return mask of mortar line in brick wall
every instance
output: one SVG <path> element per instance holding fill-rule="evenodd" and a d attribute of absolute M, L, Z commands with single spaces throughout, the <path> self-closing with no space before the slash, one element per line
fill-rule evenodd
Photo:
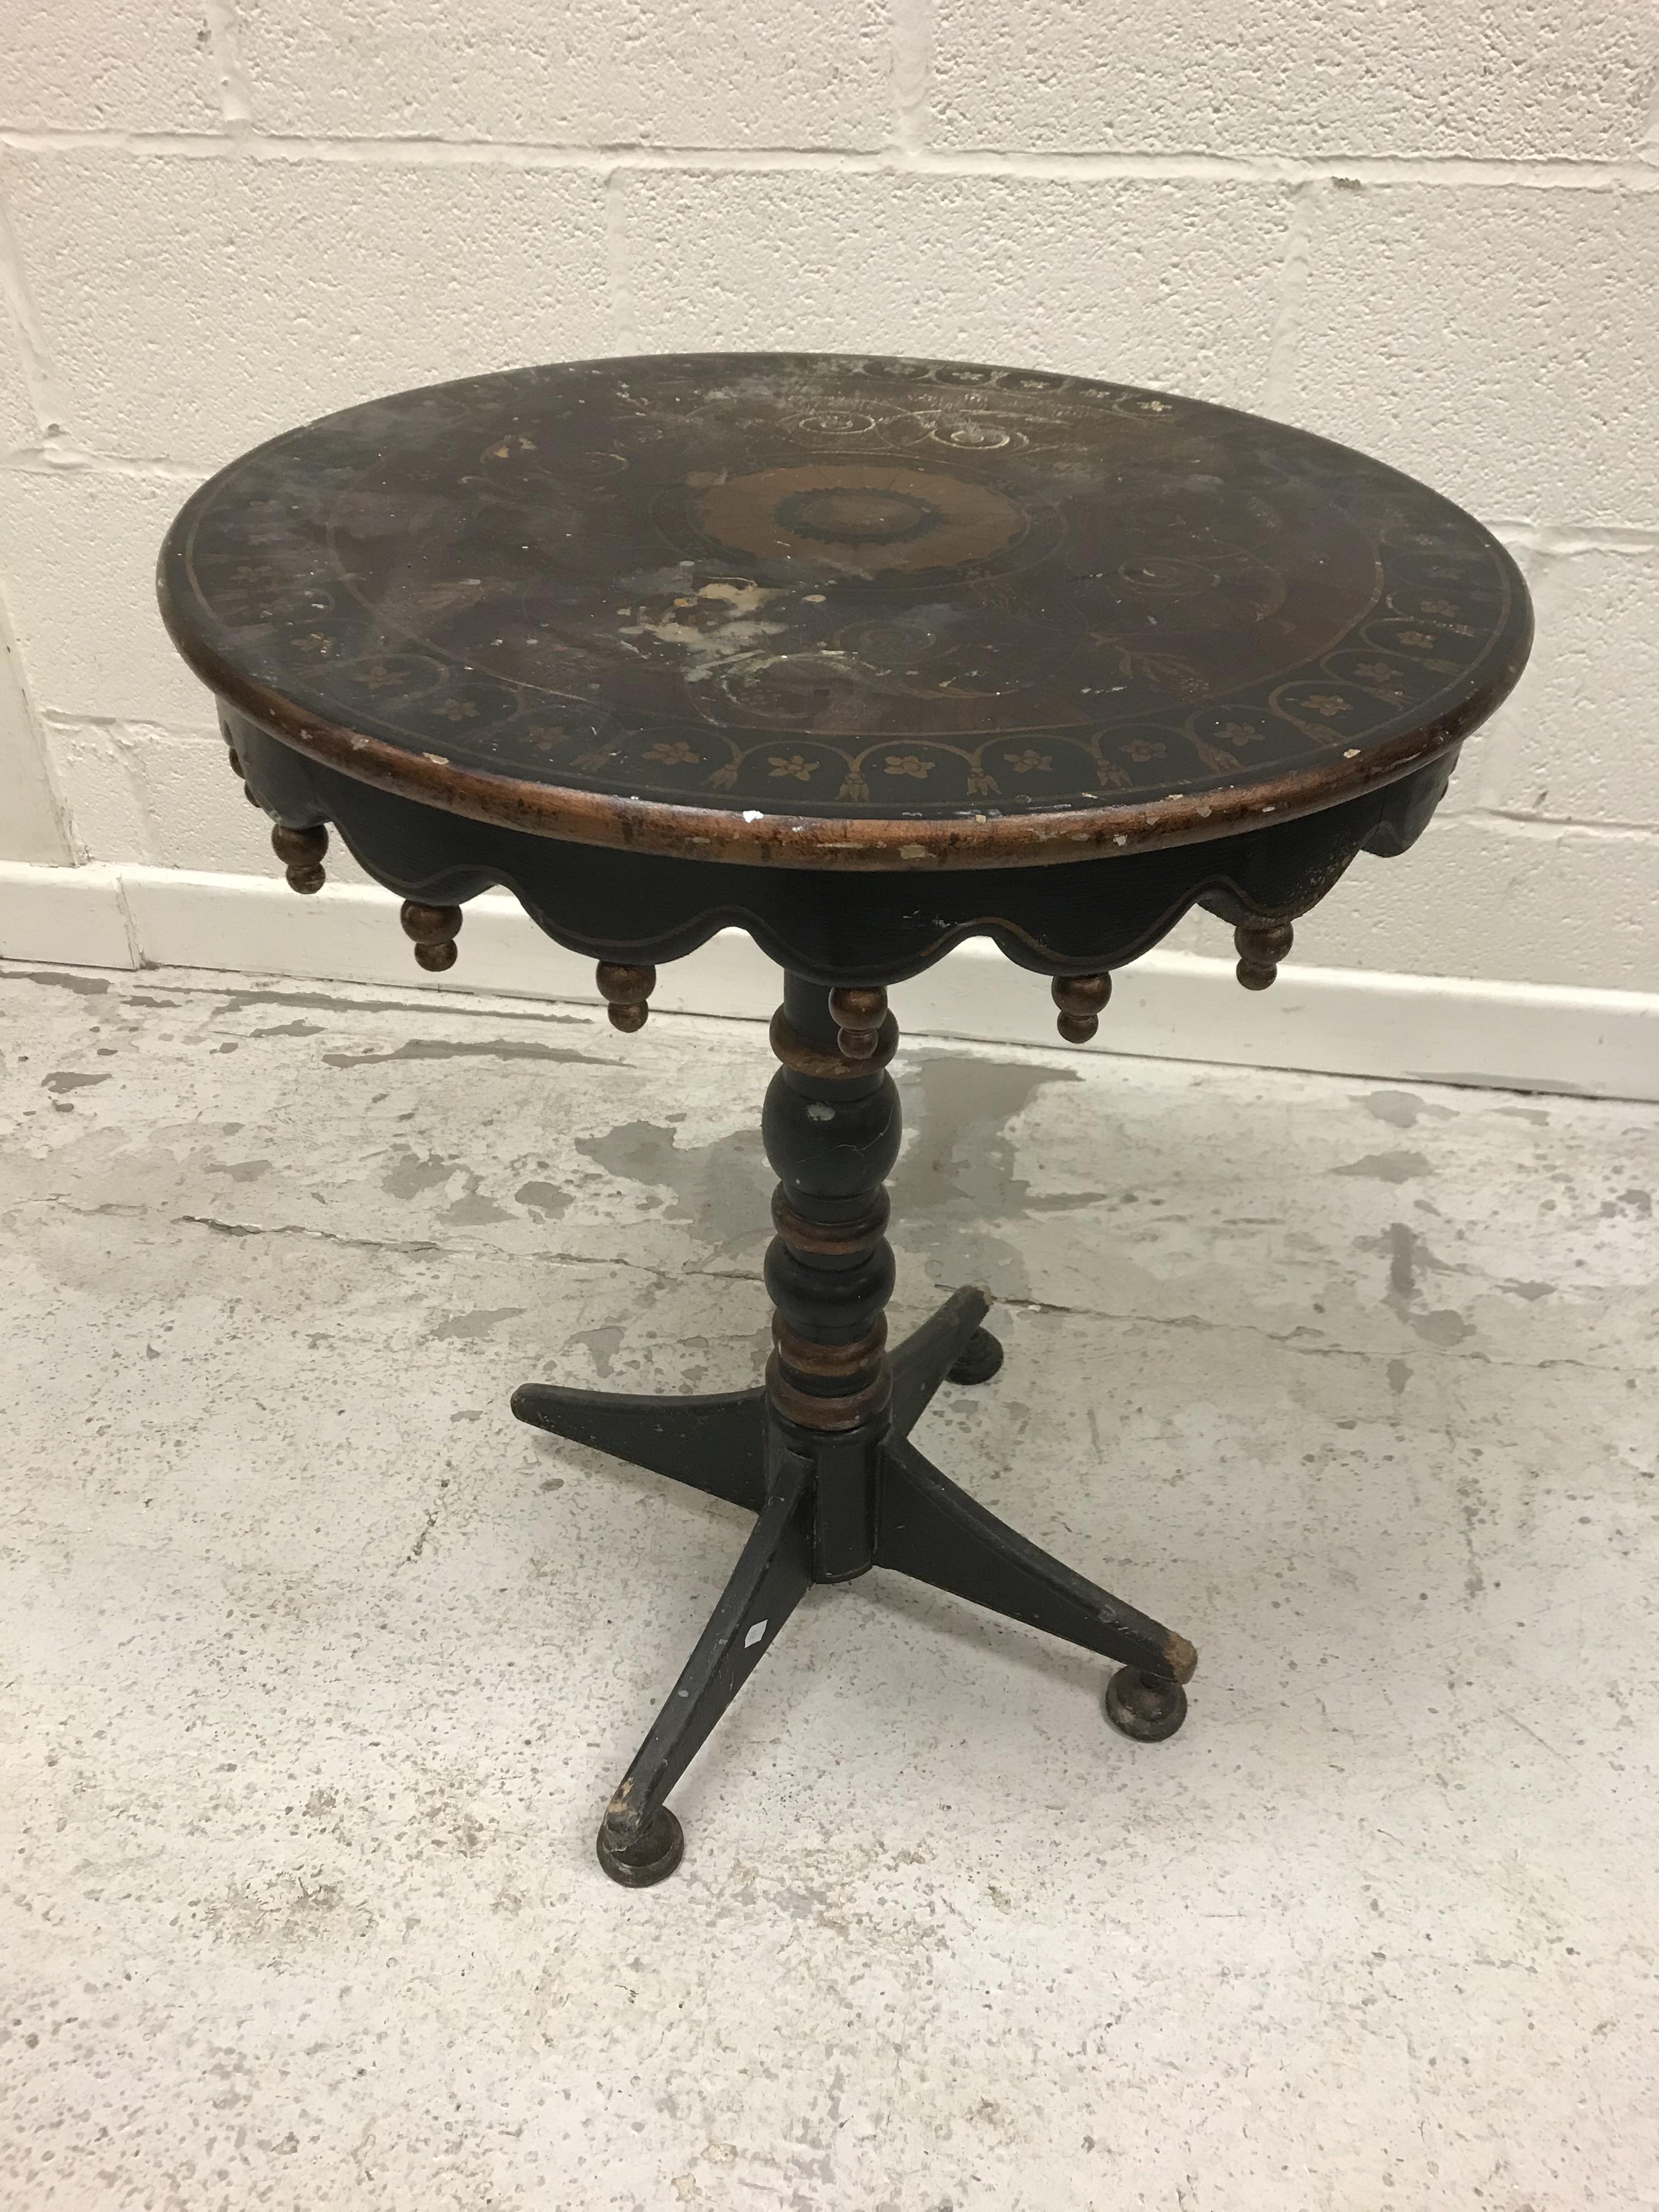
<path fill-rule="evenodd" d="M 1504 521 L 1490 523 L 1488 526 L 1514 550 L 1534 552 L 1557 559 L 1583 553 L 1617 554 L 1645 558 L 1659 551 L 1659 529 L 1642 526 L 1542 526 Z"/>
<path fill-rule="evenodd" d="M 625 178 L 614 169 L 606 176 L 604 191 L 605 239 L 611 340 L 618 354 L 628 355 L 639 351 L 637 319 L 633 288 L 631 246 L 625 198 Z"/>
<path fill-rule="evenodd" d="M 157 848 L 157 823 L 154 810 L 135 774 L 135 763 L 149 750 L 142 737 L 121 725 L 65 725 L 51 714 L 42 716 L 43 752 L 65 797 L 65 815 L 72 845 L 82 865 L 96 864 L 106 856 L 94 851 L 94 840 L 82 825 L 77 815 L 76 795 L 89 790 L 83 776 L 84 763 L 94 760 L 100 772 L 99 812 L 106 811 L 112 779 L 118 795 L 118 811 L 137 829 L 136 840 L 142 860 L 151 860 Z M 117 830 L 116 840 L 125 842 L 124 833 Z"/>
<path fill-rule="evenodd" d="M 252 127 L 252 91 L 240 58 L 239 16 L 235 0 L 202 0 L 210 51 L 219 74 L 222 119 L 233 137 L 242 137 Z"/>
<path fill-rule="evenodd" d="M 3 300 L 16 335 L 17 353 L 22 380 L 43 444 L 39 450 L 44 453 L 60 434 L 58 398 L 47 342 L 32 300 L 3 195 L 0 192 L 0 300 Z"/>
<path fill-rule="evenodd" d="M 1512 769 L 1524 749 L 1525 719 L 1510 700 L 1486 726 L 1469 770 L 1464 775 L 1465 798 L 1454 810 L 1460 815 L 1503 814 L 1502 794 L 1510 787 Z M 1547 579 L 1555 565 L 1554 558 L 1540 549 L 1547 532 L 1502 532 L 1521 570 L 1536 610 L 1540 592 L 1540 571 Z"/>
<path fill-rule="evenodd" d="M 1648 111 L 1645 127 L 1638 145 L 1641 156 L 1650 162 L 1659 162 L 1659 76 L 1656 76 L 1652 96 Z"/>
<path fill-rule="evenodd" d="M 932 0 L 891 0 L 890 36 L 892 116 L 892 150 L 908 161 L 922 154 L 926 144 L 927 106 L 931 87 L 933 26 Z"/>
<path fill-rule="evenodd" d="M 221 464 L 215 462 L 195 463 L 97 453 L 56 439 L 46 445 L 22 449 L 0 459 L 0 472 L 70 477 L 86 475 L 143 479 L 197 486 Z"/>
<path fill-rule="evenodd" d="M 1305 180 L 1291 188 L 1286 238 L 1275 285 L 1275 306 L 1261 401 L 1261 410 L 1269 414 L 1282 413 L 1289 404 L 1301 336 L 1311 258 L 1313 222 L 1325 186 L 1321 183 Z"/>
<path fill-rule="evenodd" d="M 1015 173 L 1037 179 L 1109 179 L 1116 177 L 1249 182 L 1273 185 L 1330 182 L 1340 187 L 1433 185 L 1487 189 L 1500 186 L 1644 191 L 1659 188 L 1659 167 L 1638 161 L 1617 161 L 1589 158 L 1519 161 L 1494 157 L 1333 155 L 1315 157 L 1272 155 L 1220 155 L 1194 150 L 1176 153 L 930 152 L 920 157 L 920 167 L 951 174 Z"/>
<path fill-rule="evenodd" d="M 1474 823 L 1504 836 L 1556 844 L 1571 839 L 1611 843 L 1659 846 L 1659 826 L 1638 823 L 1604 823 L 1507 810 L 1491 805 L 1474 805 L 1454 817 L 1460 823 Z"/>
<path fill-rule="evenodd" d="M 76 861 L 86 858 L 84 845 L 77 839 L 68 793 L 46 728 L 46 718 L 33 693 L 25 665 L 4 588 L 4 577 L 0 574 L 0 681 L 8 681 L 21 708 L 22 742 L 32 748 L 46 787 L 48 801 L 64 852 Z"/>
<path fill-rule="evenodd" d="M 0 129 L 0 147 L 22 152 L 113 151 L 158 158 L 302 160 L 411 166 L 488 165 L 611 173 L 620 168 L 732 173 L 791 171 L 1004 178 L 1033 182 L 1189 181 L 1279 185 L 1323 180 L 1382 189 L 1417 186 L 1474 190 L 1504 187 L 1642 192 L 1659 190 L 1659 161 L 1583 159 L 1518 161 L 1482 157 L 1227 155 L 1202 153 L 1055 153 L 790 148 L 710 148 L 423 138 L 293 137 L 252 131 L 196 134 Z"/>
<path fill-rule="evenodd" d="M 187 725 L 174 721 L 159 720 L 152 717 L 46 708 L 40 710 L 40 720 L 46 729 L 64 732 L 78 730 L 91 730 L 141 738 L 153 736 L 173 743 L 200 743 L 210 748 L 223 743 L 214 720 L 210 695 L 204 689 L 202 696 L 204 720 L 198 725 Z"/>

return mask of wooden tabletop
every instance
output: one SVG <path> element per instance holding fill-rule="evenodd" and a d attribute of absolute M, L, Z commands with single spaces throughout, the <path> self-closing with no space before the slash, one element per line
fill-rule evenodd
<path fill-rule="evenodd" d="M 1501 545 L 1458 507 L 1375 460 L 1281 424 L 1175 396 L 1024 370 L 848 356 L 717 355 L 617 359 L 530 368 L 400 394 L 304 426 L 238 459 L 193 496 L 173 525 L 161 559 L 162 609 L 178 647 L 217 695 L 282 738 L 370 784 L 480 819 L 593 844 L 816 869 L 1014 866 L 1194 842 L 1326 807 L 1408 773 L 1457 742 L 1501 701 L 1524 665 L 1532 629 L 1525 586 Z"/>

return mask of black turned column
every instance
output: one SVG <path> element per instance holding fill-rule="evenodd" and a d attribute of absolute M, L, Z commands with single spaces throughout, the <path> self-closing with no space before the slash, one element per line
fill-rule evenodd
<path fill-rule="evenodd" d="M 880 994 L 860 993 L 858 1042 L 871 1048 L 851 1059 L 843 1049 L 838 994 L 789 974 L 770 1037 L 781 1066 L 769 1088 L 762 1117 L 766 1157 L 781 1178 L 772 1205 L 775 1235 L 765 1258 L 765 1281 L 774 1304 L 774 1349 L 767 1370 L 769 1459 L 775 1468 L 786 1453 L 806 1457 L 815 1468 L 813 1579 L 836 1582 L 860 1575 L 874 1563 L 878 1457 L 889 1425 L 892 1387 L 885 1351 L 885 1308 L 894 1284 L 894 1262 L 884 1233 L 890 1208 L 883 1184 L 899 1153 L 901 1116 L 897 1091 L 884 1069 L 896 1044 L 896 1025 Z"/>

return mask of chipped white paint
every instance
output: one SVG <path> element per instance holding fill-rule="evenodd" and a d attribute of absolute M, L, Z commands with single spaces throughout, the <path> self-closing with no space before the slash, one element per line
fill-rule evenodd
<path fill-rule="evenodd" d="M 1639 992 L 1659 974 L 1659 793 L 1649 735 L 1659 609 L 1659 453 L 1650 325 L 1659 266 L 1655 12 L 1645 0 L 1502 0 L 1463 14 L 1344 0 L 1301 16 L 1142 0 L 853 0 L 842 8 L 664 0 L 641 40 L 631 14 L 581 0 L 550 15 L 521 0 L 396 11 L 384 0 L 206 0 L 206 6 L 20 0 L 0 81 L 0 600 L 18 637 L 30 704 L 0 741 L 14 803 L 0 811 L 0 855 L 262 873 L 258 824 L 229 803 L 206 702 L 161 635 L 151 599 L 155 546 L 190 483 L 255 439 L 383 389 L 529 359 L 679 346 L 810 347 L 977 355 L 1182 386 L 1351 439 L 1443 484 L 1502 527 L 1540 596 L 1536 672 L 1470 750 L 1443 819 L 1407 864 L 1358 870 L 1298 936 L 1302 963 Z M 769 645 L 764 606 L 729 600 L 725 624 L 658 605 L 673 568 L 629 586 L 638 649 L 688 657 L 718 679 Z M 253 341 L 276 297 L 304 343 Z"/>
<path fill-rule="evenodd" d="M 902 1049 L 908 1139 L 895 1176 L 896 1338 L 950 1285 L 984 1282 L 1009 1354 L 993 1384 L 941 1395 L 917 1442 L 996 1511 L 1195 1638 L 1201 1654 L 1186 1730 L 1163 1747 L 1131 1746 L 1099 1714 L 1103 1665 L 892 1576 L 810 1595 L 676 1794 L 688 1850 L 673 1882 L 646 1896 L 607 1884 L 592 1856 L 600 1811 L 731 1568 L 747 1516 L 512 1422 L 506 1394 L 536 1375 L 634 1390 L 738 1388 L 763 1357 L 769 1189 L 752 1115 L 774 1062 L 754 1025 L 656 1021 L 623 1045 L 602 1012 L 161 972 L 0 981 L 6 1449 L 0 1455 L 4 2097 L 0 2203 L 201 2212 L 801 2206 L 803 2212 L 1311 2212 L 1635 2209 L 1659 2170 L 1653 1808 L 1659 1800 L 1654 1222 L 1659 1121 L 1650 1109 L 958 1046 Z"/>
<path fill-rule="evenodd" d="M 787 623 L 762 620 L 760 611 L 775 601 L 793 596 L 787 588 L 761 586 L 750 580 L 713 581 L 688 594 L 684 592 L 682 580 L 671 570 L 668 589 L 676 594 L 669 604 L 652 615 L 643 607 L 622 611 L 636 618 L 619 624 L 617 635 L 627 641 L 645 638 L 679 650 L 686 664 L 683 672 L 686 681 L 695 682 L 735 672 L 740 665 L 747 676 L 757 673 L 774 659 L 764 653 L 764 640 L 787 631 Z"/>

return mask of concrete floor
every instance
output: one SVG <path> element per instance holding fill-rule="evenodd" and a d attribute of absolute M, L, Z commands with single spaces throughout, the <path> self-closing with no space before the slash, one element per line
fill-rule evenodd
<path fill-rule="evenodd" d="M 1630 2212 L 1659 2204 L 1659 1678 L 1654 1244 L 1659 1111 L 1613 1104 L 922 1043 L 900 1055 L 912 1136 L 894 1182 L 901 1326 L 964 1279 L 999 1291 L 1008 1364 L 986 1389 L 945 1393 L 917 1440 L 1028 1534 L 1194 1638 L 1202 1654 L 1187 1729 L 1164 1746 L 1131 1746 L 1099 1716 L 1103 1665 L 892 1577 L 811 1595 L 675 1797 L 689 1838 L 682 1873 L 648 1893 L 612 1887 L 592 1857 L 598 1814 L 696 1635 L 742 1539 L 737 1512 L 514 1425 L 507 1394 L 529 1376 L 668 1389 L 738 1385 L 758 1370 L 768 1187 L 753 1119 L 771 1065 L 759 1027 L 662 1018 L 628 1042 L 580 1011 L 171 974 L 33 975 L 0 973 L 5 1374 L 0 1538 L 0 2205 L 83 2209 L 804 2212 Z"/>

